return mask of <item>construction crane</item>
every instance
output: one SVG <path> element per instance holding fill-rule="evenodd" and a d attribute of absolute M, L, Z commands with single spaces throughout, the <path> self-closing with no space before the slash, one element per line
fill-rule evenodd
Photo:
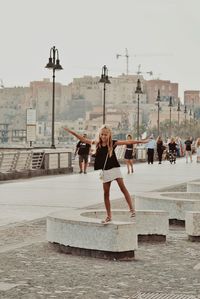
<path fill-rule="evenodd" d="M 151 75 L 149 76 L 153 76 L 153 72 L 152 71 L 144 72 L 141 71 L 141 64 L 139 64 L 138 67 L 138 69 L 136 73 L 139 74 L 137 75 L 144 74 L 145 73 Z"/>
<path fill-rule="evenodd" d="M 116 54 L 116 58 L 118 59 L 120 57 L 125 57 L 126 59 L 126 73 L 128 76 L 129 72 L 129 60 L 130 56 L 128 52 L 128 50 L 129 49 L 125 48 L 125 55 L 120 54 Z M 139 54 L 131 55 L 135 57 L 140 56 L 172 56 L 172 54 L 165 53 L 161 54 L 157 53 L 153 54 L 154 53 L 150 54 Z M 146 72 L 151 76 L 153 75 L 153 73 L 151 70 L 150 72 Z"/>
<path fill-rule="evenodd" d="M 125 48 L 125 55 L 120 54 L 116 54 L 116 58 L 118 59 L 120 57 L 126 57 L 126 73 L 128 76 L 129 72 L 129 57 L 128 50 L 129 49 Z"/>

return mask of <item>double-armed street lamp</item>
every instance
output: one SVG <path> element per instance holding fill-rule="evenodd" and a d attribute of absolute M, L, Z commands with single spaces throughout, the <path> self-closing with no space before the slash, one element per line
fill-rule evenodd
<path fill-rule="evenodd" d="M 160 134 L 160 103 L 161 99 L 160 94 L 160 89 L 158 89 L 158 93 L 156 101 L 158 107 L 158 111 L 157 126 L 157 133 L 159 137 Z"/>
<path fill-rule="evenodd" d="M 137 80 L 137 84 L 136 88 L 135 93 L 138 94 L 137 103 L 137 140 L 139 140 L 139 99 L 140 101 L 139 95 L 143 93 L 142 91 L 140 79 Z"/>
<path fill-rule="evenodd" d="M 55 148 L 55 138 L 54 134 L 55 118 L 55 71 L 57 70 L 61 70 L 63 69 L 61 65 L 60 64 L 58 48 L 57 50 L 54 45 L 50 50 L 50 54 L 49 61 L 45 67 L 45 68 L 52 69 L 53 71 L 53 81 L 52 98 L 52 133 L 51 131 L 52 137 L 51 144 L 51 148 Z"/>
<path fill-rule="evenodd" d="M 170 110 L 170 128 L 169 135 L 171 138 L 171 132 L 172 134 L 171 130 L 172 131 L 171 116 L 171 109 L 173 105 L 172 102 L 172 98 L 170 95 L 169 101 L 169 105 L 168 105 L 170 109 L 169 112 Z"/>
<path fill-rule="evenodd" d="M 178 111 L 178 127 L 179 129 L 180 119 L 180 114 L 181 110 L 180 105 L 180 99 L 178 102 L 177 113 Z"/>
<path fill-rule="evenodd" d="M 108 77 L 108 69 L 105 64 L 102 68 L 102 72 L 101 77 L 99 81 L 99 83 L 103 83 L 104 84 L 103 91 L 103 124 L 105 124 L 106 117 L 105 113 L 105 109 L 106 95 L 106 84 L 110 84 L 111 83 Z"/>

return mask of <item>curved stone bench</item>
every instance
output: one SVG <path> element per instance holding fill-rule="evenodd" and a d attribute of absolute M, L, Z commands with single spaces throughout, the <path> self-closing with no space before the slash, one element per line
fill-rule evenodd
<path fill-rule="evenodd" d="M 192 212 L 194 211 L 190 211 L 186 212 L 186 232 L 188 235 L 188 239 L 192 241 L 200 241 L 200 211 Z"/>
<path fill-rule="evenodd" d="M 164 211 L 136 211 L 136 217 L 130 219 L 130 213 L 126 210 L 113 210 L 113 219 L 111 223 L 105 225 L 100 222 L 105 216 L 105 210 L 77 210 L 72 209 L 52 214 L 47 217 L 47 240 L 53 243 L 63 251 L 69 253 L 80 255 L 85 255 L 94 257 L 118 259 L 130 259 L 134 258 L 134 253 L 137 248 L 137 241 L 165 241 L 168 233 L 168 213 Z"/>
<path fill-rule="evenodd" d="M 187 192 L 200 192 L 200 181 L 195 181 L 191 182 L 188 182 L 187 185 Z"/>
<path fill-rule="evenodd" d="M 101 221 L 105 216 L 105 212 L 101 211 L 103 216 L 100 220 L 98 217 L 91 217 L 91 213 L 95 216 L 95 211 L 75 210 L 70 209 L 52 214 L 47 217 L 47 240 L 55 244 L 64 252 L 73 254 L 90 256 L 95 257 L 113 259 L 133 259 L 137 248 L 137 238 L 135 222 L 130 222 L 130 220 L 124 221 L 113 221 L 108 224 L 102 224 Z"/>
<path fill-rule="evenodd" d="M 135 204 L 136 210 L 163 210 L 169 212 L 169 220 L 185 220 L 185 211 L 196 211 L 200 210 L 200 193 L 190 192 L 146 192 L 135 195 Z"/>

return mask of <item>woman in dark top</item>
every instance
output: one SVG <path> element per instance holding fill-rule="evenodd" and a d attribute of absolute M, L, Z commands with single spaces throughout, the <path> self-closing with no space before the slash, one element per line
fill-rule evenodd
<path fill-rule="evenodd" d="M 67 128 L 63 128 L 67 131 L 83 142 L 93 145 L 95 145 L 95 149 L 94 158 L 95 156 L 94 169 L 97 170 L 103 170 L 103 178 L 104 200 L 107 215 L 106 219 L 102 223 L 106 224 L 112 221 L 112 218 L 110 202 L 110 193 L 111 181 L 116 180 L 120 189 L 124 195 L 128 205 L 131 213 L 131 217 L 135 217 L 135 211 L 132 204 L 132 200 L 130 195 L 127 189 L 124 184 L 123 178 L 120 170 L 120 166 L 115 153 L 115 149 L 117 145 L 123 145 L 132 144 L 145 143 L 148 141 L 123 140 L 112 140 L 112 133 L 109 127 L 104 124 L 100 129 L 98 139 L 94 140 L 87 139 L 73 131 Z"/>
<path fill-rule="evenodd" d="M 157 151 L 159 163 L 160 165 L 162 161 L 163 150 L 164 152 L 164 147 L 163 142 L 161 136 L 158 136 L 156 143 L 157 145 Z"/>
<path fill-rule="evenodd" d="M 133 172 L 133 144 L 127 144 L 126 147 L 124 158 L 127 166 L 128 174 L 131 172 L 132 174 Z M 128 136 L 127 134 L 127 140 L 131 140 L 132 138 L 133 137 L 129 134 Z"/>
<path fill-rule="evenodd" d="M 176 162 L 176 155 L 177 149 L 176 147 L 177 145 L 175 141 L 175 138 L 172 137 L 169 144 L 168 143 L 169 153 L 169 160 L 172 165 L 173 161 L 175 165 Z"/>

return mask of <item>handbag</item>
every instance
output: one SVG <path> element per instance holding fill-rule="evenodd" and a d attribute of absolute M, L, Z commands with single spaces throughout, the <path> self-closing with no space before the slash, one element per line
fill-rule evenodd
<path fill-rule="evenodd" d="M 108 152 L 104 163 L 103 169 L 100 171 L 99 175 L 99 179 L 102 180 L 104 179 L 104 170 L 107 162 L 108 156 Z"/>

